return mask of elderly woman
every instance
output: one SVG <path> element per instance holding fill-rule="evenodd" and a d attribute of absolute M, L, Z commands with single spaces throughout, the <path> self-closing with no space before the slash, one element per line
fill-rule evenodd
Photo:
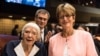
<path fill-rule="evenodd" d="M 37 42 L 40 38 L 40 30 L 39 26 L 35 23 L 30 22 L 30 23 L 25 24 L 25 25 L 22 29 L 22 40 L 15 40 L 11 41 L 8 43 L 7 44 L 4 49 L 2 56 L 45 56 L 45 51 L 44 47 L 41 43 Z"/>
<path fill-rule="evenodd" d="M 53 36 L 49 39 L 49 56 L 98 56 L 96 51 L 95 48 L 93 40 L 91 34 L 88 32 L 79 30 L 75 30 L 73 27 L 75 22 L 75 15 L 76 17 L 75 11 L 76 11 L 74 7 L 70 4 L 68 3 L 64 3 L 66 4 L 62 4 L 58 5 L 56 13 L 57 13 L 57 15 L 59 23 L 62 27 L 62 31 Z"/>

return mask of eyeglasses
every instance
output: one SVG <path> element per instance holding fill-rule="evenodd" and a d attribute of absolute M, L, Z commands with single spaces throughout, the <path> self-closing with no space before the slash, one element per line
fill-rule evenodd
<path fill-rule="evenodd" d="M 73 15 L 63 15 L 58 17 L 61 19 L 63 19 L 65 17 L 70 18 L 71 16 L 75 16 Z"/>

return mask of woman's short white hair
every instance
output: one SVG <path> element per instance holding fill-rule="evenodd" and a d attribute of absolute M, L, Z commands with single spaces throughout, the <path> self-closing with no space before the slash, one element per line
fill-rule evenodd
<path fill-rule="evenodd" d="M 35 28 L 38 33 L 37 36 L 37 41 L 40 40 L 40 29 L 38 25 L 34 22 L 30 22 L 26 24 L 25 24 L 22 29 L 22 37 L 23 39 L 23 34 L 25 30 L 25 28 L 26 28 L 30 26 L 34 28 L 34 30 Z"/>

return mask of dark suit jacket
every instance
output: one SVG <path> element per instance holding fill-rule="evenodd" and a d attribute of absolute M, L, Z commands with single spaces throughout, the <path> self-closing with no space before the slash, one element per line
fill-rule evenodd
<path fill-rule="evenodd" d="M 46 28 L 44 30 L 44 39 L 45 41 L 45 36 L 46 36 L 49 30 Z"/>
<path fill-rule="evenodd" d="M 100 56 L 100 40 L 94 39 L 95 46 L 98 54 L 98 56 Z"/>
<path fill-rule="evenodd" d="M 49 43 L 44 42 L 44 44 L 46 51 L 46 56 L 48 56 L 48 47 Z M 49 28 L 45 28 L 44 31 L 44 41 L 46 38 L 46 34 L 47 36 L 48 31 L 51 31 L 47 29 Z"/>
<path fill-rule="evenodd" d="M 12 40 L 14 41 L 10 41 L 9 44 L 8 42 L 4 49 L 2 53 L 2 56 L 17 56 L 14 50 L 14 49 L 20 42 L 20 40 Z M 39 51 L 34 55 L 37 56 L 46 56 L 46 52 L 44 47 L 43 44 L 42 44 L 38 42 L 35 43 L 35 44 L 39 49 Z"/>

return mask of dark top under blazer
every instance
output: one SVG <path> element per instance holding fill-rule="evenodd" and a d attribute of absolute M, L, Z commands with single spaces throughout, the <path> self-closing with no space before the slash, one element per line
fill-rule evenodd
<path fill-rule="evenodd" d="M 2 51 L 2 56 L 17 56 L 14 50 L 14 48 L 22 41 L 18 40 L 14 40 L 12 41 L 11 41 L 8 43 L 7 44 L 4 48 L 3 53 Z M 46 52 L 43 44 L 39 42 L 36 42 L 35 44 L 39 49 L 39 51 L 34 55 L 37 56 L 46 56 Z"/>

